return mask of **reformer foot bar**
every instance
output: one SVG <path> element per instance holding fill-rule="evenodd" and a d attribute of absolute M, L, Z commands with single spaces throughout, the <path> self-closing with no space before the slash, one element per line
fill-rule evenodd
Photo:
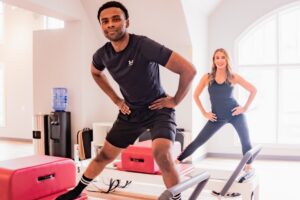
<path fill-rule="evenodd" d="M 158 200 L 169 200 L 174 196 L 185 191 L 186 190 L 196 185 L 196 187 L 192 193 L 188 200 L 196 200 L 199 195 L 207 183 L 210 176 L 208 172 L 202 172 L 197 175 L 178 184 L 164 191 L 158 198 Z"/>
<path fill-rule="evenodd" d="M 252 159 L 252 163 L 253 162 L 262 148 L 259 144 L 253 148 L 246 153 L 228 179 L 224 179 L 224 175 L 221 179 L 219 179 L 213 175 L 213 170 L 206 168 L 201 168 L 201 170 L 206 170 L 211 173 L 211 177 L 208 182 L 205 188 L 207 190 L 213 190 L 213 195 L 221 197 L 229 197 L 240 196 L 244 200 L 253 200 L 251 199 L 259 200 L 259 195 L 258 193 L 259 189 L 259 185 L 258 176 L 252 171 L 241 176 L 240 175 L 241 171 L 242 171 L 249 160 Z"/>

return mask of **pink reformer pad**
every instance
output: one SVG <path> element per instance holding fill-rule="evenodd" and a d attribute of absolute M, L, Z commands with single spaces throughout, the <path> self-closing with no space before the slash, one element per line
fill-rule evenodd
<path fill-rule="evenodd" d="M 160 174 L 159 168 L 157 164 L 154 159 L 152 152 L 152 141 L 150 140 L 146 140 L 148 141 L 139 142 L 133 145 L 131 145 L 124 150 L 121 155 L 121 162 L 118 162 L 114 164 L 118 170 L 144 173 L 153 174 Z M 174 143 L 173 154 L 177 156 L 180 152 L 180 143 L 176 142 Z M 181 167 L 186 169 L 186 166 Z"/>
<path fill-rule="evenodd" d="M 76 182 L 76 170 L 74 161 L 70 159 L 50 156 L 35 155 L 0 162 L 0 200 L 23 200 L 50 199 L 51 195 L 55 200 L 56 193 L 61 193 L 75 186 Z"/>

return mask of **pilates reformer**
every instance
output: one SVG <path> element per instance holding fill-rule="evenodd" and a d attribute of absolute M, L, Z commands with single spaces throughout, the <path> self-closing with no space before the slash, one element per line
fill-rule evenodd
<path fill-rule="evenodd" d="M 0 161 L 0 200 L 52 200 L 71 189 L 76 185 L 76 167 L 74 161 L 68 158 L 40 155 L 34 155 L 30 156 L 22 157 L 9 160 Z M 86 194 L 82 193 L 76 200 L 87 200 L 88 198 Z"/>
<path fill-rule="evenodd" d="M 256 157 L 261 150 L 261 146 L 256 146 L 245 154 L 234 171 L 228 171 L 216 170 L 209 168 L 202 167 L 199 169 L 194 169 L 188 166 L 181 174 L 185 179 L 188 177 L 193 177 L 198 175 L 202 173 L 209 172 L 210 178 L 207 182 L 205 190 L 212 190 L 214 195 L 220 197 L 218 198 L 237 196 L 244 200 L 258 200 L 259 198 L 258 191 L 259 193 L 259 185 L 258 176 L 254 174 L 254 172 L 247 173 L 242 176 L 240 174 L 248 160 L 252 159 L 254 161 Z M 138 183 L 155 184 L 163 185 L 163 182 L 161 176 L 157 174 L 148 174 L 133 172 L 116 170 L 116 166 L 112 165 L 108 165 L 100 175 L 103 178 L 110 179 L 109 188 L 104 192 L 108 193 L 114 191 L 115 189 L 127 187 L 133 181 Z M 126 183 L 121 184 L 121 180 L 126 180 Z M 229 194 L 235 194 L 233 195 L 227 195 Z"/>
<path fill-rule="evenodd" d="M 189 196 L 188 200 L 196 200 L 201 193 L 208 181 L 210 176 L 208 172 L 200 172 L 198 173 L 188 174 L 188 173 L 181 177 L 181 178 L 185 179 L 178 184 L 170 188 L 166 189 L 162 191 L 161 190 L 155 191 L 158 193 L 162 193 L 158 196 L 154 195 L 144 195 L 142 194 L 123 191 L 117 190 L 118 195 L 123 195 L 127 197 L 133 196 L 136 198 L 143 195 L 143 199 L 155 199 L 153 198 L 160 200 L 169 200 L 174 196 L 178 194 L 183 192 L 188 189 L 192 189 L 192 191 L 189 195 Z M 99 188 L 98 188 L 97 192 L 106 193 L 116 192 L 115 191 L 115 189 L 119 188 L 125 188 L 126 186 L 125 187 L 121 186 L 121 187 L 114 188 L 116 187 L 110 187 L 109 192 L 104 190 L 104 191 Z M 161 177 L 160 175 L 153 175 L 137 173 L 131 172 L 127 172 L 131 175 L 135 176 L 135 174 L 145 175 L 147 177 L 143 177 L 146 178 L 150 176 L 155 176 L 157 180 L 162 178 Z M 92 196 L 97 197 L 97 194 L 94 194 L 95 190 L 90 193 L 89 189 L 87 189 L 88 193 Z M 134 177 L 135 181 L 136 181 L 136 177 Z M 140 178 L 139 176 L 138 179 Z"/>

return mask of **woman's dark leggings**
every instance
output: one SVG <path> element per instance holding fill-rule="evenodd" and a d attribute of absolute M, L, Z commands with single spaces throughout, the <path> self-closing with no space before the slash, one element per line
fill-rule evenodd
<path fill-rule="evenodd" d="M 252 148 L 252 146 L 250 142 L 248 126 L 244 114 L 240 114 L 231 118 L 230 120 L 218 121 L 214 122 L 208 121 L 202 130 L 192 143 L 191 142 L 177 158 L 180 162 L 189 156 L 197 149 L 201 146 L 211 137 L 223 126 L 228 123 L 232 124 L 239 136 L 242 147 L 242 149 L 243 155 Z M 253 161 L 249 159 L 248 164 L 249 164 Z"/>

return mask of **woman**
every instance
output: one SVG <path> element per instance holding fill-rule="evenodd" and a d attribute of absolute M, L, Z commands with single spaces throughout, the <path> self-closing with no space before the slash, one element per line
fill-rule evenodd
<path fill-rule="evenodd" d="M 198 148 L 202 145 L 223 126 L 228 123 L 232 124 L 239 136 L 242 147 L 243 155 L 252 148 L 250 141 L 248 128 L 247 126 L 246 119 L 243 113 L 246 112 L 253 100 L 256 94 L 256 88 L 250 83 L 237 74 L 236 73 L 232 73 L 228 54 L 224 49 L 221 48 L 216 50 L 213 55 L 213 64 L 211 73 L 205 74 L 201 79 L 194 93 L 194 99 L 204 117 L 208 119 L 208 121 L 202 130 L 193 142 L 187 146 L 185 150 L 178 157 L 176 163 L 180 162 L 189 156 Z M 249 92 L 249 96 L 244 106 L 239 105 L 233 96 L 233 90 L 235 85 L 240 85 Z M 207 85 L 212 107 L 212 111 L 206 111 L 199 97 Z M 250 167 L 251 159 L 245 167 L 245 171 L 249 171 L 252 168 Z"/>

